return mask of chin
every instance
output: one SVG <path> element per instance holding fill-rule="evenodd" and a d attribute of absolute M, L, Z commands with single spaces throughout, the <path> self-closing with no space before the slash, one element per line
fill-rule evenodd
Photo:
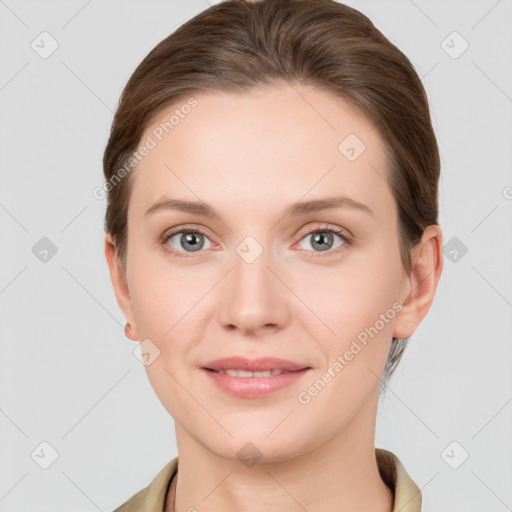
<path fill-rule="evenodd" d="M 227 436 L 221 436 L 214 440 L 213 445 L 211 437 L 206 440 L 205 447 L 217 455 L 226 459 L 243 462 L 248 468 L 256 463 L 261 464 L 265 463 L 270 464 L 288 461 L 312 449 L 311 439 L 304 438 L 304 433 L 297 432 L 296 436 L 285 430 L 279 433 L 276 431 L 268 435 L 269 430 L 265 425 L 265 429 L 259 430 L 255 428 L 237 431 L 233 438 L 227 439 Z"/>

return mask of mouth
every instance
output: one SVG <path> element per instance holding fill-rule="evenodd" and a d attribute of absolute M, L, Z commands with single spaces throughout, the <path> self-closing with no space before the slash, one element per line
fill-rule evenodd
<path fill-rule="evenodd" d="M 283 374 L 292 373 L 294 372 L 284 370 L 276 369 L 267 370 L 263 371 L 250 371 L 238 369 L 226 369 L 214 370 L 209 368 L 205 368 L 206 370 L 214 372 L 220 374 L 225 374 L 230 375 L 236 377 L 248 378 L 249 377 L 269 377 Z M 300 371 L 299 369 L 295 371 Z"/>
<path fill-rule="evenodd" d="M 221 390 L 233 396 L 247 398 L 255 398 L 267 395 L 292 385 L 313 369 L 309 366 L 283 359 L 269 358 L 248 359 L 239 356 L 220 359 L 207 363 L 201 368 L 213 383 Z"/>
<path fill-rule="evenodd" d="M 237 372 L 242 373 L 241 377 L 249 377 L 254 375 L 243 374 L 243 372 L 257 373 L 266 372 L 271 372 L 268 376 L 280 373 L 292 372 L 302 370 L 310 366 L 288 360 L 272 357 L 262 357 L 251 359 L 240 356 L 231 356 L 208 362 L 204 365 L 204 369 L 220 372 L 222 371 L 229 372 Z"/>

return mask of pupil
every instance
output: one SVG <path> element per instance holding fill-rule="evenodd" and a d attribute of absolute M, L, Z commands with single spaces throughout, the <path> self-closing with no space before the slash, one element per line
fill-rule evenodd
<path fill-rule="evenodd" d="M 313 245 L 320 250 L 326 250 L 329 248 L 325 246 L 326 238 L 328 242 L 332 238 L 332 234 L 328 233 L 329 234 L 323 234 L 321 233 L 316 235 L 313 239 Z M 319 242 L 316 241 L 319 240 Z"/>
<path fill-rule="evenodd" d="M 184 245 L 189 245 L 189 247 L 195 251 L 201 248 L 202 244 L 198 241 L 196 239 L 195 243 L 193 239 L 198 237 L 198 233 L 187 233 L 183 236 L 185 236 L 186 244 Z"/>

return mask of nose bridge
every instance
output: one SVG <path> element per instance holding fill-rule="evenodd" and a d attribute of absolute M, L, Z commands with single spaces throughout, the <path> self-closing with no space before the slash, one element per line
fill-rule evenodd
<path fill-rule="evenodd" d="M 222 291 L 222 297 L 220 303 L 220 320 L 226 326 L 230 325 L 238 327 L 241 331 L 255 331 L 262 327 L 270 325 L 274 327 L 281 325 L 285 322 L 287 309 L 286 304 L 285 287 L 274 274 L 275 266 L 271 251 L 258 242 L 254 237 L 248 236 L 236 247 L 233 256 L 233 268 Z"/>

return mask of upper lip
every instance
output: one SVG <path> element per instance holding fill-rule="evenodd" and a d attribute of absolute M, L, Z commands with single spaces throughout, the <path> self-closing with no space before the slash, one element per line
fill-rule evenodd
<path fill-rule="evenodd" d="M 204 365 L 204 368 L 212 370 L 224 370 L 231 369 L 251 371 L 264 371 L 276 369 L 284 371 L 296 371 L 309 368 L 309 366 L 278 358 L 270 357 L 262 357 L 254 359 L 250 359 L 238 356 L 232 356 L 208 362 Z"/>

